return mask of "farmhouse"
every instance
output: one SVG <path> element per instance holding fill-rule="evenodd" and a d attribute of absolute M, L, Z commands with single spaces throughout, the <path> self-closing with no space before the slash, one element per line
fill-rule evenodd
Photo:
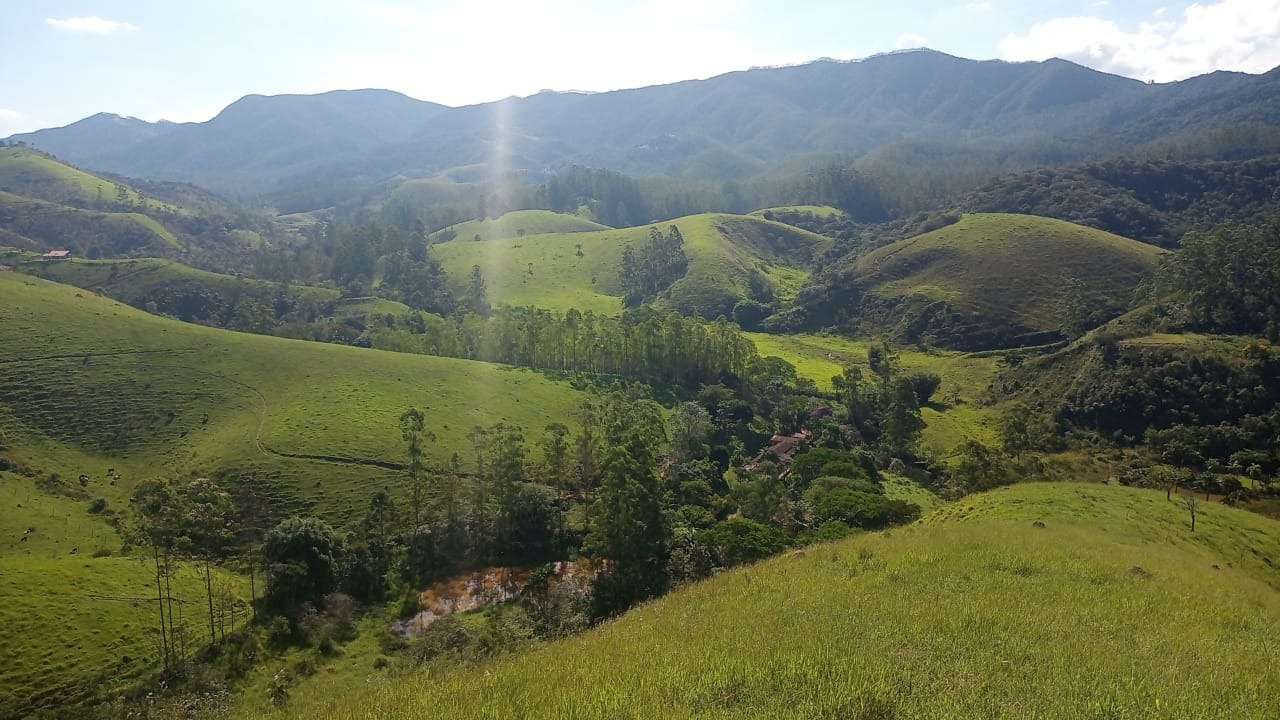
<path fill-rule="evenodd" d="M 42 254 L 40 257 L 43 259 L 67 259 L 70 255 L 70 251 L 63 249 L 61 250 L 51 250 Z"/>
<path fill-rule="evenodd" d="M 773 435 L 770 440 L 769 445 L 750 461 L 744 465 L 745 469 L 752 470 L 761 462 L 771 456 L 784 468 L 788 467 L 794 456 L 812 439 L 812 432 L 805 430 L 789 435 Z"/>

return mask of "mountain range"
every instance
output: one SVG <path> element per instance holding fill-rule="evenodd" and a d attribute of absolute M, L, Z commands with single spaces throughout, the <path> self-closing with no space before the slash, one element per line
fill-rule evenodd
<path fill-rule="evenodd" d="M 625 173 L 722 180 L 801 171 L 824 159 L 853 158 L 906 143 L 975 148 L 997 155 L 1031 153 L 1055 163 L 1075 162 L 1133 151 L 1220 157 L 1280 148 L 1280 68 L 1261 75 L 1218 72 L 1174 83 L 1152 84 L 1092 70 L 1064 60 L 1018 63 L 966 60 L 927 49 L 881 55 L 854 62 L 823 60 L 795 66 L 750 69 L 701 80 L 601 93 L 549 92 L 464 107 L 448 107 L 385 90 L 343 90 L 314 95 L 246 96 L 204 123 L 150 122 L 101 113 L 69 125 L 10 137 L 89 169 L 152 179 L 190 182 L 235 196 L 268 195 L 328 182 L 367 186 L 405 178 L 439 176 L 465 182 L 509 171 L 538 177 L 570 165 L 603 167 Z"/>

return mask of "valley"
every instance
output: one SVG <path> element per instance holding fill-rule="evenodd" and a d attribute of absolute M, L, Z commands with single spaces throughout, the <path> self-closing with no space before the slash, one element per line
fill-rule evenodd
<path fill-rule="evenodd" d="M 1280 597 L 1280 121 L 1275 70 L 1149 84 L 1066 62 L 974 61 L 922 50 L 745 71 L 627 91 L 537 94 L 454 108 L 382 89 L 242 97 L 205 122 L 167 123 L 104 114 L 0 142 L 0 648 L 0 718 L 411 718 L 449 710 L 458 717 L 1230 717 L 1275 718 L 1280 679 L 1274 671 Z"/>

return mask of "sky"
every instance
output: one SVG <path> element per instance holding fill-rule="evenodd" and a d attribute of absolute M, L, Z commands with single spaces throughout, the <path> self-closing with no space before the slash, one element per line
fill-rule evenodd
<path fill-rule="evenodd" d="M 376 0 L 6 0 L 0 19 L 0 136 L 63 125 L 102 111 L 149 120 L 203 121 L 246 94 L 316 93 L 334 89 L 389 88 L 417 98 L 456 106 L 551 90 L 602 91 L 700 78 L 758 66 L 800 63 L 822 58 L 856 59 L 897 49 L 927 47 L 966 58 L 1023 61 L 1060 57 L 1107 72 L 1163 83 L 1219 70 L 1259 73 L 1280 65 L 1280 0 L 1205 0 L 1189 3 L 1166 0 L 930 0 L 926 1 L 782 0 Z"/>

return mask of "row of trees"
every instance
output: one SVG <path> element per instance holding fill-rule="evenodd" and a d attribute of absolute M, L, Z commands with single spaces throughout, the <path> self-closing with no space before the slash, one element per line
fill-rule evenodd
<path fill-rule="evenodd" d="M 623 376 L 647 382 L 694 387 L 742 375 L 757 356 L 753 344 L 726 320 L 709 323 L 644 307 L 612 317 L 572 309 L 563 314 L 532 308 L 503 308 L 492 310 L 488 317 L 471 313 L 452 320 L 420 314 L 400 319 L 382 317 L 367 332 L 367 344 L 376 348 L 475 359 L 547 370 Z"/>

